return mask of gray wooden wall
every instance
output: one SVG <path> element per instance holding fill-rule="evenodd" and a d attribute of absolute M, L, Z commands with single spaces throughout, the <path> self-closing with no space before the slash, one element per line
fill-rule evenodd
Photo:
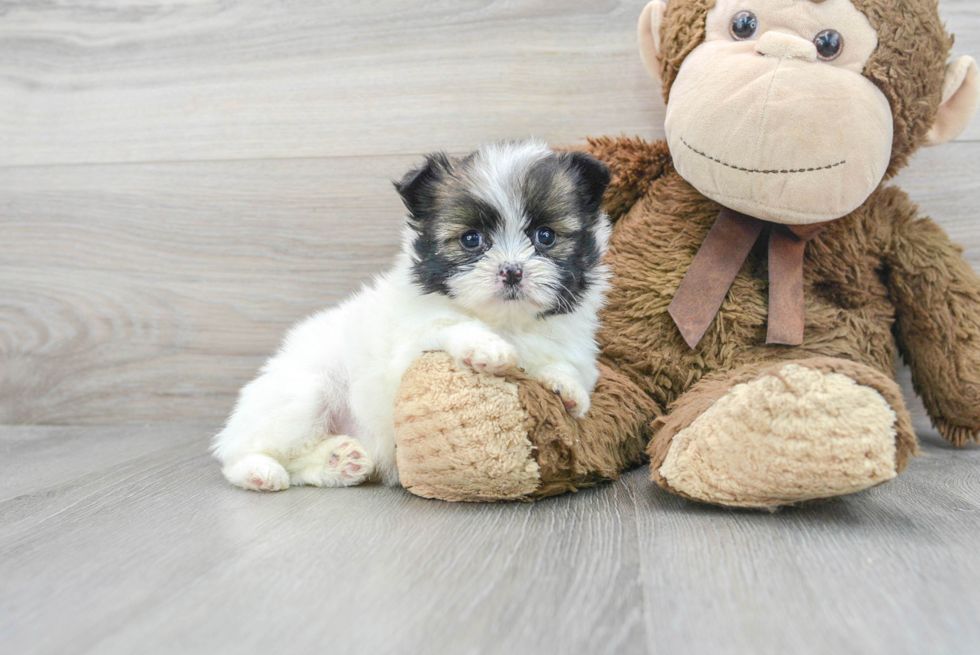
<path fill-rule="evenodd" d="M 645 0 L 426 1 L 196 0 L 126 2 L 0 2 L 0 423 L 88 424 L 219 418 L 291 322 L 346 295 L 388 263 L 396 248 L 402 210 L 390 184 L 422 153 L 439 148 L 462 153 L 487 140 L 535 135 L 556 143 L 576 143 L 587 135 L 622 134 L 661 137 L 664 111 L 658 90 L 643 72 L 635 48 L 635 22 Z M 899 181 L 966 249 L 967 256 L 980 269 L 980 119 L 956 143 L 920 154 Z M 943 13 L 957 37 L 955 53 L 980 55 L 980 1 L 942 0 Z"/>

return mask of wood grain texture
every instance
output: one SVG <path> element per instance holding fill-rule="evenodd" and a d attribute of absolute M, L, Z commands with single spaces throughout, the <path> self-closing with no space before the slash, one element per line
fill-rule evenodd
<path fill-rule="evenodd" d="M 343 297 L 388 265 L 397 247 L 402 209 L 390 185 L 422 152 L 442 146 L 461 153 L 483 141 L 534 133 L 559 143 L 574 142 L 589 134 L 662 135 L 663 104 L 636 57 L 634 27 L 640 2 L 373 2 L 141 2 L 115 5 L 85 0 L 69 3 L 24 2 L 0 8 L 0 423 L 101 424 L 181 419 L 214 420 L 227 414 L 237 390 L 255 371 L 292 322 Z M 966 248 L 966 256 L 979 270 L 980 142 L 979 120 L 960 142 L 921 152 L 898 182 Z M 958 33 L 956 52 L 980 52 L 980 7 L 967 0 L 942 2 L 950 29 Z"/>
<path fill-rule="evenodd" d="M 310 157 L 417 153 L 437 148 L 466 150 L 488 139 L 535 135 L 557 143 L 576 140 L 588 134 L 620 133 L 662 137 L 663 107 L 636 54 L 635 22 L 646 0 L 487 1 L 377 0 L 370 2 L 323 2 L 316 0 L 231 2 L 201 1 L 127 3 L 114 9 L 90 0 L 70 3 L 17 3 L 4 7 L 0 30 L 0 165 Z M 943 0 L 943 14 L 958 37 L 954 53 L 980 54 L 980 11 L 973 0 Z M 973 125 L 963 139 L 980 140 L 980 125 Z"/>
<path fill-rule="evenodd" d="M 696 643 L 691 651 L 717 654 L 852 653 L 887 655 L 921 653 L 970 654 L 980 652 L 980 593 L 980 565 L 973 553 L 980 528 L 980 450 L 957 451 L 937 437 L 926 437 L 923 454 L 897 480 L 871 490 L 822 504 L 787 510 L 771 515 L 698 506 L 666 494 L 639 493 L 636 500 L 645 589 L 675 589 L 678 597 L 672 612 L 647 608 L 648 634 L 668 636 L 675 644 Z"/>
<path fill-rule="evenodd" d="M 214 429 L 167 426 L 147 428 L 5 428 L 0 434 L 0 448 L 9 452 L 0 462 L 0 480 L 12 477 L 0 490 L 0 649 L 7 653 L 159 652 L 500 653 L 543 652 L 644 653 L 645 645 L 634 505 L 625 488 L 589 491 L 556 503 L 493 505 L 454 505 L 420 499 L 401 490 L 370 486 L 330 492 L 300 487 L 278 495 L 256 494 L 229 487 L 205 452 L 205 439 Z M 58 457 L 52 468 L 27 476 L 18 468 L 52 454 Z"/>
<path fill-rule="evenodd" d="M 7 188 L 0 217 L 0 344 L 0 423 L 53 423 L 115 421 L 219 416 L 229 409 L 231 396 L 275 347 L 290 323 L 342 298 L 391 262 L 402 229 L 403 207 L 388 180 L 401 175 L 415 158 L 385 158 L 55 167 L 0 169 L 0 186 Z"/>
<path fill-rule="evenodd" d="M 645 1 L 582 0 L 509 2 L 486 1 L 376 0 L 372 2 L 264 1 L 184 1 L 164 4 L 139 2 L 114 11 L 95 1 L 66 4 L 27 3 L 9 7 L 0 23 L 0 165 L 311 157 L 417 153 L 439 148 L 465 151 L 486 140 L 534 135 L 557 142 L 615 129 L 652 136 L 661 132 L 663 110 L 636 53 L 635 23 Z"/>
<path fill-rule="evenodd" d="M 296 652 L 433 654 L 617 653 L 756 654 L 973 654 L 980 643 L 980 568 L 975 553 L 980 524 L 980 448 L 956 452 L 937 439 L 926 440 L 925 451 L 897 481 L 829 503 L 770 514 L 723 510 L 693 504 L 653 488 L 642 468 L 611 485 L 532 504 L 458 505 L 420 499 L 400 490 L 374 486 L 330 490 L 295 488 L 274 495 L 246 492 L 226 485 L 204 447 L 215 426 L 169 424 L 155 427 L 0 427 L 0 653 Z"/>

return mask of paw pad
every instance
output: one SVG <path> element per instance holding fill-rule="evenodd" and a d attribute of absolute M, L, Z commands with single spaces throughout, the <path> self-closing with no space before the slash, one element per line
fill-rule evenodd
<path fill-rule="evenodd" d="M 355 482 L 363 481 L 371 473 L 371 467 L 366 463 L 368 456 L 359 442 L 352 440 L 345 440 L 338 443 L 329 459 L 329 467 L 347 480 Z"/>

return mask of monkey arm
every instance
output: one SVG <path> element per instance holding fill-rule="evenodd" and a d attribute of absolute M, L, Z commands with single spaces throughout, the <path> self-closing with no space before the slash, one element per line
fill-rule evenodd
<path fill-rule="evenodd" d="M 897 309 L 895 332 L 901 354 L 911 368 L 915 390 L 920 396 L 934 424 L 945 439 L 958 446 L 977 440 L 980 433 L 980 278 L 961 255 L 963 249 L 951 242 L 943 230 L 930 219 L 916 217 L 916 207 L 905 197 L 895 196 L 901 205 L 887 259 L 890 290 Z"/>
<path fill-rule="evenodd" d="M 404 374 L 393 409 L 398 472 L 401 484 L 414 495 L 458 501 L 535 500 L 617 478 L 624 470 L 641 462 L 653 419 L 663 412 L 629 377 L 603 364 L 587 416 L 576 421 L 569 416 L 557 394 L 513 368 L 502 376 L 478 374 L 468 368 L 457 367 L 447 353 L 430 351 L 415 361 Z"/>
<path fill-rule="evenodd" d="M 581 149 L 606 164 L 610 169 L 611 181 L 607 189 L 603 206 L 612 221 L 618 220 L 646 193 L 651 183 L 666 173 L 671 165 L 671 156 L 665 141 L 648 142 L 638 138 L 621 138 L 600 137 L 588 139 L 588 144 Z"/>

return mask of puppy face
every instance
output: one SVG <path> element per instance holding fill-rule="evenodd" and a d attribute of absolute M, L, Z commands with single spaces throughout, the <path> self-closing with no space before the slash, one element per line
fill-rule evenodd
<path fill-rule="evenodd" d="M 415 282 L 424 292 L 445 294 L 472 311 L 521 309 L 544 316 L 573 312 L 586 292 L 605 274 L 599 263 L 606 248 L 610 224 L 601 209 L 602 197 L 610 177 L 605 165 L 581 153 L 555 153 L 537 141 L 489 145 L 462 159 L 452 159 L 443 154 L 430 155 L 423 166 L 408 173 L 396 186 L 409 211 L 412 236 L 409 246 Z"/>

